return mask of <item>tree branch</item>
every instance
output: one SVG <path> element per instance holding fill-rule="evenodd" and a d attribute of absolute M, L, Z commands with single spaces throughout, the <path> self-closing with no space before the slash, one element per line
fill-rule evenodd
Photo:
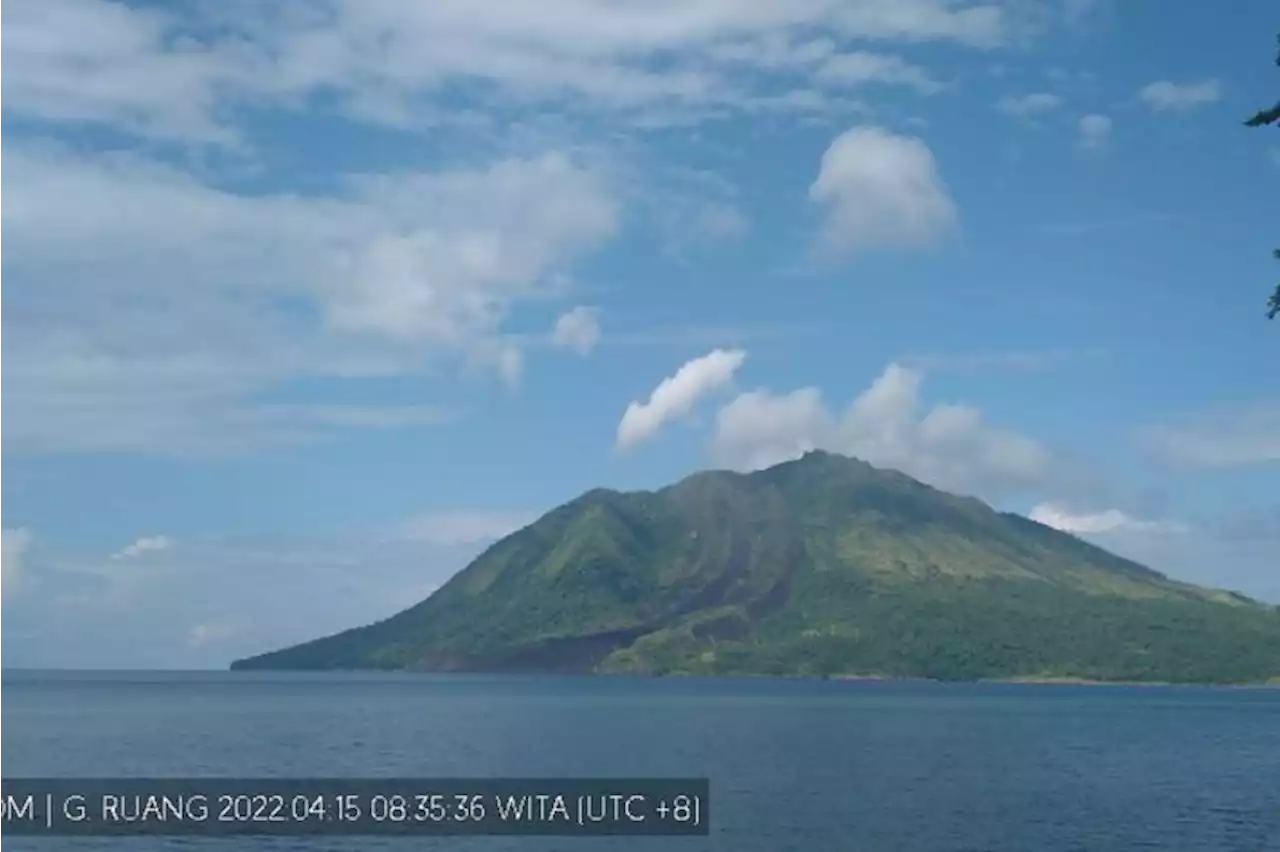
<path fill-rule="evenodd" d="M 1255 127 L 1270 125 L 1280 121 L 1280 103 L 1268 109 L 1262 110 L 1244 122 L 1246 126 Z"/>
<path fill-rule="evenodd" d="M 1274 319 L 1280 312 L 1280 284 L 1278 284 L 1274 292 L 1268 302 L 1268 319 Z M 1273 251 L 1273 256 L 1280 261 L 1280 249 Z"/>

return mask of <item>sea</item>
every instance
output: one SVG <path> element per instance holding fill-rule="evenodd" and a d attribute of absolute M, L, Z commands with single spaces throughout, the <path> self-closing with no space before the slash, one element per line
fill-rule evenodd
<path fill-rule="evenodd" d="M 644 838 L 433 837 L 3 838 L 4 850 L 453 850 L 485 852 L 712 850 L 719 852 L 1113 852 L 1280 852 L 1280 689 L 1038 684 L 962 684 L 786 679 L 603 678 L 331 673 L 185 672 L 5 672 L 1 683 L 0 767 L 5 779 L 20 777 L 467 777 L 683 777 L 709 779 L 708 836 Z"/>

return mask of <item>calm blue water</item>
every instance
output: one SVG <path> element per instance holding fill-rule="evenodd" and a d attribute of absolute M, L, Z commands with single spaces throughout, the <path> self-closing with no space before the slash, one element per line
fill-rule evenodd
<path fill-rule="evenodd" d="M 5 850 L 39 849 L 508 850 L 686 850 L 856 852 L 1099 852 L 1149 849 L 1206 852 L 1280 850 L 1280 690 L 738 680 L 522 678 L 518 677 L 232 673 L 5 673 L 3 677 L 2 771 L 12 776 L 709 776 L 714 819 L 711 838 L 607 839 L 457 838 L 423 839 L 190 839 L 38 840 L 6 838 Z"/>

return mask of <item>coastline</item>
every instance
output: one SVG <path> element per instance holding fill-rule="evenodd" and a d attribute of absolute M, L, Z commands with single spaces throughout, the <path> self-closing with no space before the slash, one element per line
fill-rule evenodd
<path fill-rule="evenodd" d="M 518 674 L 524 676 L 536 676 L 594 678 L 667 679 L 691 678 L 711 680 L 758 679 L 834 681 L 853 683 L 1013 684 L 1055 686 L 1140 687 L 1213 687 L 1247 689 L 1280 689 L 1280 675 L 1264 681 L 1229 682 L 1221 681 L 1175 681 L 1105 680 L 1074 676 L 1034 675 L 1003 677 L 982 677 L 965 680 L 944 680 L 930 677 L 873 673 L 845 673 L 825 675 L 804 673 L 784 674 L 758 673 L 708 674 L 685 671 L 654 673 L 618 671 L 604 672 L 583 671 L 577 672 L 506 672 L 495 670 L 436 672 L 412 669 L 249 669 L 233 668 L 226 671 L 285 672 L 293 671 L 308 672 L 337 671 L 355 673 L 488 675 Z"/>
<path fill-rule="evenodd" d="M 1102 686 L 1151 687 L 1208 686 L 1230 688 L 1280 688 L 1280 679 L 1274 678 L 1264 681 L 1251 682 L 1167 681 L 1101 680 L 1078 677 L 1025 676 L 1008 678 L 982 679 L 977 682 L 1017 684 L 1051 685 Z"/>
<path fill-rule="evenodd" d="M 607 677 L 674 678 L 689 677 L 710 679 L 727 678 L 754 678 L 796 680 L 812 680 L 873 683 L 877 682 L 974 684 L 978 683 L 1073 686 L 1198 687 L 1250 688 L 1280 688 L 1280 676 L 1274 676 L 1265 681 L 1180 681 L 1106 680 L 1075 676 L 1031 675 L 1004 677 L 982 677 L 965 680 L 946 680 L 922 676 L 896 675 L 877 673 L 848 673 L 821 675 L 800 673 L 790 674 L 740 674 L 718 675 L 676 671 L 658 674 L 618 672 L 601 673 L 585 672 L 578 675 L 584 677 L 603 676 Z"/>
<path fill-rule="evenodd" d="M 623 672 L 609 673 L 582 673 L 583 677 L 610 676 L 649 678 L 669 678 L 692 677 L 709 679 L 726 678 L 756 678 L 794 680 L 812 680 L 874 683 L 878 682 L 956 684 L 1010 684 L 1060 686 L 1139 687 L 1212 687 L 1250 689 L 1280 689 L 1280 675 L 1264 681 L 1228 682 L 1204 681 L 1171 681 L 1105 680 L 1073 676 L 1030 675 L 1024 676 L 977 678 L 966 680 L 944 680 L 936 678 L 872 673 L 849 673 L 825 675 L 799 674 L 754 674 L 708 675 L 685 672 L 674 672 L 659 674 L 630 674 Z"/>

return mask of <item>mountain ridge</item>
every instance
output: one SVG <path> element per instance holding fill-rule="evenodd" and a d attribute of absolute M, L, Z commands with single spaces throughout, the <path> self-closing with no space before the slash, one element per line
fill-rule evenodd
<path fill-rule="evenodd" d="M 1234 593 L 1189 585 L 1022 516 L 997 511 L 977 498 L 953 495 L 894 471 L 825 452 L 814 452 L 753 473 L 702 470 L 655 491 L 589 490 L 490 546 L 425 600 L 380 622 L 236 662 L 232 668 L 354 668 L 477 671 L 924 676 L 945 679 L 1016 678 L 1252 682 L 1280 676 L 1280 612 Z"/>

